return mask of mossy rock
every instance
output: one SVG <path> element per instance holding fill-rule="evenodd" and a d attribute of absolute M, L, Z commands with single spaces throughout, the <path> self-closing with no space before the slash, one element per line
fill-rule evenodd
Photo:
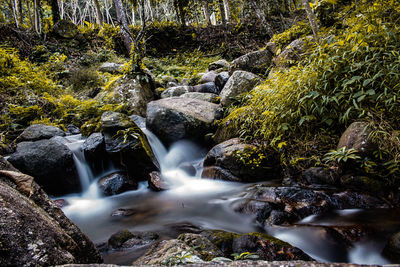
<path fill-rule="evenodd" d="M 57 35 L 66 39 L 71 39 L 75 37 L 79 32 L 78 27 L 70 21 L 68 20 L 59 20 L 53 27 L 53 33 L 55 33 Z"/>

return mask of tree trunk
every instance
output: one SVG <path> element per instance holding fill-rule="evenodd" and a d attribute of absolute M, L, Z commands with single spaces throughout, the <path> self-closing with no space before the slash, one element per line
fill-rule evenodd
<path fill-rule="evenodd" d="M 262 25 L 266 31 L 270 36 L 271 38 L 274 34 L 274 33 L 271 26 L 270 26 L 265 17 L 265 15 L 261 8 L 259 6 L 257 2 L 257 0 L 251 0 L 250 3 L 256 13 L 257 16 L 260 20 L 262 24 Z"/>
<path fill-rule="evenodd" d="M 308 0 L 303 0 L 303 4 L 305 9 L 311 26 L 313 33 L 315 41 L 318 42 L 318 28 L 317 24 L 315 20 L 315 16 L 313 12 L 312 11 L 311 7 Z"/>
<path fill-rule="evenodd" d="M 203 7 L 206 23 L 206 25 L 210 25 L 211 23 L 210 15 L 210 11 L 209 7 L 208 0 L 204 0 L 202 1 Z"/>
<path fill-rule="evenodd" d="M 229 0 L 223 0 L 225 13 L 226 21 L 228 22 L 232 19 L 230 18 L 231 16 L 230 7 Z"/>
<path fill-rule="evenodd" d="M 59 10 L 58 1 L 56 0 L 51 0 L 51 8 L 52 14 L 53 24 L 56 24 L 60 19 L 60 14 Z"/>
<path fill-rule="evenodd" d="M 218 3 L 219 1 L 219 7 L 221 15 L 221 21 L 224 26 L 226 26 L 226 20 L 224 6 L 223 0 L 219 0 Z"/>
<path fill-rule="evenodd" d="M 96 18 L 97 24 L 102 25 L 103 25 L 103 16 L 101 10 L 100 4 L 98 0 L 93 0 L 94 2 L 95 7 L 96 11 L 96 16 L 97 14 Z"/>
<path fill-rule="evenodd" d="M 129 29 L 125 12 L 123 5 L 121 0 L 113 0 L 114 2 L 115 7 L 116 11 L 117 19 L 120 25 L 121 33 L 123 37 L 124 43 L 126 50 L 126 54 L 128 57 L 131 51 L 131 43 L 132 41 L 130 36 Z"/>

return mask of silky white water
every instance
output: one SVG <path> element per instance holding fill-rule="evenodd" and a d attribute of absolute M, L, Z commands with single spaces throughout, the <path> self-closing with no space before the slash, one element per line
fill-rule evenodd
<path fill-rule="evenodd" d="M 97 179 L 118 170 L 112 167 L 95 177 L 85 159 L 80 147 L 84 141 L 78 136 L 68 138 L 71 143 L 67 144 L 74 153 L 74 158 L 84 191 L 80 194 L 64 196 L 69 205 L 63 208 L 65 214 L 75 222 L 95 243 L 106 241 L 114 233 L 123 229 L 134 231 L 161 231 L 176 223 L 189 223 L 207 229 L 218 229 L 240 233 L 245 233 L 264 230 L 254 224 L 254 217 L 234 212 L 232 207 L 234 202 L 239 199 L 238 195 L 246 190 L 249 185 L 205 179 L 200 178 L 202 160 L 205 155 L 206 151 L 192 142 L 183 140 L 174 144 L 167 150 L 155 135 L 143 128 L 156 157 L 160 164 L 162 175 L 170 186 L 170 190 L 159 192 L 154 192 L 148 189 L 147 182 L 141 182 L 138 189 L 109 197 L 104 197 L 98 192 Z M 349 262 L 363 264 L 382 264 L 389 263 L 379 254 L 385 244 L 381 241 L 372 240 L 361 241 L 348 248 L 328 238 L 323 227 L 331 225 L 350 225 L 363 222 L 354 218 L 354 214 L 363 214 L 363 210 L 346 210 L 332 213 L 326 217 L 312 215 L 299 222 L 296 226 L 280 227 L 269 227 L 264 229 L 270 234 L 300 248 L 315 259 L 320 261 L 337 262 Z M 184 162 L 192 164 L 196 168 L 197 172 L 195 176 L 191 176 L 177 167 Z M 110 216 L 117 209 L 125 209 L 131 212 L 131 216 Z M 380 214 L 375 220 L 383 219 L 388 216 Z"/>

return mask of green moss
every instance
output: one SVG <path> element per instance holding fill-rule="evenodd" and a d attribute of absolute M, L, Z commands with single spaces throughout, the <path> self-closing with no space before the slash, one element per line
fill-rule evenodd
<path fill-rule="evenodd" d="M 285 47 L 291 43 L 293 41 L 299 38 L 312 34 L 312 32 L 311 28 L 308 23 L 303 22 L 299 22 L 299 23 L 294 25 L 290 28 L 282 33 L 274 35 L 272 39 L 269 41 L 271 41 L 275 43 L 277 48 L 277 54 L 279 54 L 283 49 Z"/>

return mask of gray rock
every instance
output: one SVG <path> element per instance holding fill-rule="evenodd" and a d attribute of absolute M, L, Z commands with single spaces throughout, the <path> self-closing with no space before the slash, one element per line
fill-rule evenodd
<path fill-rule="evenodd" d="M 235 71 L 240 70 L 246 71 L 254 73 L 259 73 L 263 74 L 271 65 L 273 57 L 273 53 L 268 50 L 258 50 L 260 51 L 255 51 L 242 56 L 236 59 L 230 63 L 229 68 L 229 74 L 233 74 Z"/>
<path fill-rule="evenodd" d="M 76 225 L 72 223 L 56 205 L 34 181 L 30 186 L 31 191 L 28 195 L 21 188 L 15 180 L 0 174 L 0 211 L 2 215 L 0 217 L 1 233 L 0 238 L 0 246 L 2 253 L 0 259 L 0 266 L 43 266 L 65 264 L 101 263 L 102 261 L 100 254 L 95 248 L 92 242 L 79 229 Z M 17 171 L 0 156 L 0 171 Z"/>
<path fill-rule="evenodd" d="M 132 233 L 128 230 L 122 230 L 115 233 L 109 238 L 107 244 L 109 245 L 107 246 L 114 249 L 121 248 L 123 244 L 123 243 L 134 237 L 134 234 Z"/>
<path fill-rule="evenodd" d="M 217 103 L 219 102 L 219 98 L 217 94 L 209 93 L 189 92 L 191 93 L 186 93 L 180 96 L 183 97 L 190 98 L 208 102 L 213 103 Z"/>
<path fill-rule="evenodd" d="M 165 75 L 161 77 L 160 82 L 162 86 L 166 87 L 168 83 L 173 83 L 178 84 L 177 78 L 176 80 L 174 77 Z"/>
<path fill-rule="evenodd" d="M 67 144 L 72 142 L 70 141 L 64 137 L 60 136 L 55 136 L 49 139 L 52 140 L 60 144 L 66 145 Z"/>
<path fill-rule="evenodd" d="M 338 150 L 344 147 L 348 150 L 349 149 L 354 149 L 363 154 L 366 155 L 373 153 L 377 146 L 374 144 L 369 136 L 371 132 L 371 130 L 366 122 L 353 122 L 346 130 L 342 135 L 339 141 L 337 148 Z"/>
<path fill-rule="evenodd" d="M 218 167 L 220 168 L 207 169 L 202 175 L 203 177 L 211 176 L 213 173 L 217 177 L 207 177 L 212 178 L 221 179 L 225 178 L 236 181 L 238 179 L 243 182 L 264 181 L 274 179 L 276 178 L 280 170 L 279 157 L 273 154 L 267 155 L 265 159 L 261 160 L 257 166 L 252 165 L 248 166 L 245 162 L 259 158 L 260 148 L 254 145 L 244 143 L 241 139 L 235 138 L 226 141 L 213 147 L 208 153 L 205 158 L 203 164 L 204 167 Z"/>
<path fill-rule="evenodd" d="M 164 142 L 169 143 L 182 139 L 188 138 L 192 139 L 203 140 L 205 134 L 209 132 L 215 119 L 220 118 L 219 105 L 195 99 L 180 97 L 173 97 L 150 102 L 148 105 L 146 124 L 148 128 Z"/>
<path fill-rule="evenodd" d="M 76 126 L 71 124 L 66 127 L 69 134 L 74 135 L 80 134 L 81 132 L 79 128 Z"/>
<path fill-rule="evenodd" d="M 178 86 L 178 83 L 170 82 L 168 82 L 166 86 L 166 88 L 169 88 Z"/>
<path fill-rule="evenodd" d="M 104 132 L 108 132 L 115 133 L 119 130 L 127 129 L 128 128 L 136 126 L 132 119 L 128 117 L 128 116 L 121 113 L 111 111 L 107 111 L 102 114 L 100 123 L 102 128 Z"/>
<path fill-rule="evenodd" d="M 175 239 L 170 240 L 165 240 L 155 244 L 146 252 L 146 254 L 137 259 L 133 264 L 142 266 L 145 265 L 157 265 L 161 264 L 166 265 L 170 265 L 190 263 L 200 263 L 204 262 L 200 258 L 200 254 L 196 250 L 192 250 L 187 244 L 182 241 Z M 175 260 L 178 256 L 187 255 L 187 257 L 181 257 L 181 259 Z"/>
<path fill-rule="evenodd" d="M 221 102 L 223 106 L 228 106 L 232 103 L 232 99 L 237 97 L 240 93 L 248 92 L 254 88 L 261 80 L 260 77 L 249 72 L 243 71 L 235 71 L 229 79 L 222 90 L 220 94 Z"/>
<path fill-rule="evenodd" d="M 108 196 L 115 195 L 128 191 L 137 189 L 138 185 L 136 181 L 129 178 L 126 173 L 117 172 L 108 175 L 102 178 L 98 181 L 99 188 L 103 195 Z"/>
<path fill-rule="evenodd" d="M 194 86 L 193 89 L 194 92 L 207 93 L 219 94 L 220 90 L 217 88 L 214 82 L 208 82 L 198 85 Z"/>
<path fill-rule="evenodd" d="M 208 261 L 212 260 L 213 258 L 220 257 L 224 256 L 224 255 L 221 250 L 210 241 L 210 240 L 203 236 L 199 234 L 189 233 L 185 233 L 180 235 L 179 235 L 177 239 L 182 241 L 190 247 L 195 248 L 197 248 L 195 250 L 199 253 L 199 257 L 203 260 Z"/>
<path fill-rule="evenodd" d="M 339 180 L 338 174 L 335 171 L 321 167 L 313 167 L 303 171 L 302 176 L 303 180 L 310 184 L 333 185 L 337 185 Z"/>
<path fill-rule="evenodd" d="M 218 74 L 215 79 L 215 84 L 219 90 L 220 91 L 221 91 L 229 79 L 229 77 L 230 77 L 228 72 L 222 72 Z"/>
<path fill-rule="evenodd" d="M 86 158 L 90 160 L 97 160 L 99 156 L 104 155 L 105 149 L 105 144 L 103 135 L 100 133 L 93 133 L 86 139 L 82 146 L 82 151 L 83 149 Z"/>
<path fill-rule="evenodd" d="M 78 27 L 69 20 L 60 20 L 54 25 L 52 30 L 53 32 L 54 33 L 59 36 L 66 39 L 71 39 L 75 37 L 79 32 Z"/>
<path fill-rule="evenodd" d="M 99 69 L 102 72 L 107 72 L 113 74 L 123 73 L 122 72 L 122 68 L 123 64 L 121 64 L 110 62 L 106 62 L 102 64 Z"/>
<path fill-rule="evenodd" d="M 166 98 L 175 96 L 179 96 L 186 93 L 194 91 L 192 86 L 175 86 L 177 87 L 172 87 L 165 90 L 161 93 L 161 98 Z"/>
<path fill-rule="evenodd" d="M 201 84 L 206 83 L 213 82 L 215 81 L 215 77 L 219 74 L 215 71 L 211 71 L 206 73 L 200 78 L 200 82 Z"/>
<path fill-rule="evenodd" d="M 52 140 L 39 140 L 41 141 L 29 142 L 23 142 L 18 144 L 16 152 L 9 157 L 8 161 L 21 171 L 34 177 L 37 183 L 41 185 L 48 194 L 57 195 L 62 195 L 80 191 L 80 185 L 79 178 L 76 171 L 72 153 L 67 147 Z"/>
<path fill-rule="evenodd" d="M 129 76 L 126 76 L 117 81 L 113 87 L 106 90 L 103 89 L 96 97 L 95 99 L 107 103 L 116 104 L 125 103 L 130 114 L 136 114 L 141 116 L 145 116 L 146 112 L 146 104 L 154 99 L 154 81 L 150 75 L 142 75 L 138 78 L 129 78 Z"/>
<path fill-rule="evenodd" d="M 57 127 L 40 124 L 35 124 L 28 127 L 18 136 L 16 140 L 17 142 L 30 141 L 35 141 L 45 139 L 49 139 L 55 136 L 65 136 L 65 132 L 58 128 Z"/>
<path fill-rule="evenodd" d="M 211 71 L 223 68 L 227 68 L 229 66 L 229 62 L 223 59 L 219 60 L 218 60 L 209 64 L 208 69 L 210 71 Z"/>
<path fill-rule="evenodd" d="M 302 57 L 302 55 L 305 51 L 306 45 L 313 40 L 313 36 L 309 36 L 298 39 L 295 40 L 286 47 L 274 60 L 275 65 L 279 67 L 289 67 L 297 63 Z"/>
<path fill-rule="evenodd" d="M 216 166 L 210 166 L 208 167 L 204 167 L 204 169 L 202 171 L 201 177 L 204 178 L 211 179 L 229 181 L 235 182 L 239 182 L 243 181 L 239 178 L 235 176 L 227 170 L 223 168 Z"/>

